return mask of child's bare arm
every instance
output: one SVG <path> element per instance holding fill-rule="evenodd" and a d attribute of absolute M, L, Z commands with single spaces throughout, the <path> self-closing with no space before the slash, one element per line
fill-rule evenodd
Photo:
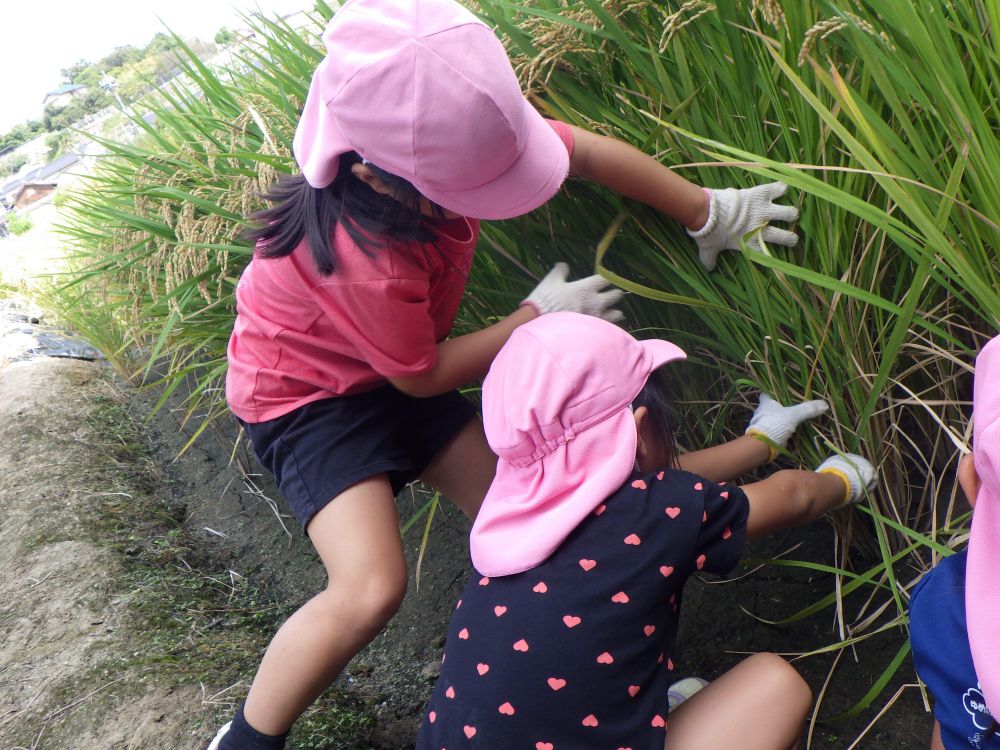
<path fill-rule="evenodd" d="M 761 466 L 770 460 L 771 448 L 764 442 L 749 435 L 744 435 L 738 438 L 716 446 L 683 454 L 678 457 L 677 462 L 680 468 L 715 482 L 728 482 Z"/>
<path fill-rule="evenodd" d="M 828 458 L 816 471 L 790 470 L 778 471 L 765 479 L 742 487 L 749 501 L 749 513 L 747 521 L 747 538 L 752 539 L 784 529 L 809 523 L 818 519 L 829 511 L 861 500 L 865 492 L 873 488 L 875 481 L 875 468 L 865 459 L 856 455 L 847 454 Z"/>
<path fill-rule="evenodd" d="M 761 393 L 758 406 L 753 415 L 744 436 L 720 445 L 684 454 L 678 458 L 679 467 L 716 482 L 730 481 L 770 461 L 775 457 L 776 449 L 784 446 L 800 423 L 821 414 L 828 409 L 826 401 L 814 400 L 790 406 L 783 406 L 765 393 Z"/>
<path fill-rule="evenodd" d="M 796 220 L 799 214 L 797 207 L 773 202 L 788 189 L 784 183 L 772 183 L 742 190 L 730 189 L 706 191 L 675 173 L 656 159 L 621 141 L 571 126 L 574 138 L 569 174 L 596 182 L 624 196 L 641 201 L 682 223 L 698 246 L 700 260 L 707 270 L 713 270 L 723 249 L 740 250 L 746 234 L 762 228 L 760 238 L 764 242 L 791 246 L 797 243 L 796 233 L 774 226 L 773 222 L 788 222 Z"/>

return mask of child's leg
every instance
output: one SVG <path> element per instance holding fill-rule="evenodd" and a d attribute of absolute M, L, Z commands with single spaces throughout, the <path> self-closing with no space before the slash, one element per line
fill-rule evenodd
<path fill-rule="evenodd" d="M 940 723 L 936 720 L 935 720 L 930 743 L 930 750 L 945 750 L 945 749 L 941 735 L 941 730 Z"/>
<path fill-rule="evenodd" d="M 459 507 L 470 519 L 474 519 L 495 475 L 497 458 L 488 445 L 481 420 L 475 417 L 440 450 L 421 475 L 421 480 L 431 485 Z"/>
<path fill-rule="evenodd" d="M 245 702 L 244 715 L 252 728 L 269 735 L 286 733 L 300 714 L 332 683 L 350 659 L 376 635 L 397 610 L 405 593 L 407 577 L 393 492 L 385 475 L 377 475 L 353 485 L 321 509 L 309 523 L 308 533 L 323 562 L 328 575 L 327 587 L 294 613 L 278 631 L 269 645 Z"/>
<path fill-rule="evenodd" d="M 784 750 L 795 747 L 812 700 L 811 690 L 793 667 L 775 654 L 761 653 L 748 658 L 712 682 L 669 714 L 665 750 L 716 750 L 720 748 L 739 748 L 743 750 Z"/>
<path fill-rule="evenodd" d="M 843 479 L 836 474 L 797 470 L 781 470 L 759 482 L 742 486 L 749 500 L 749 514 L 747 522 L 747 536 L 752 539 L 783 529 L 808 523 L 818 519 L 828 512 L 844 504 L 847 488 Z"/>

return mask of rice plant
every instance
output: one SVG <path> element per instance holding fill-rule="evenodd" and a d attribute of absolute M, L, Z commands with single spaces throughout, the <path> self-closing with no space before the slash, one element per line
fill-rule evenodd
<path fill-rule="evenodd" d="M 701 185 L 742 187 L 781 178 L 801 211 L 798 247 L 769 250 L 747 236 L 747 252 L 726 254 L 715 273 L 704 272 L 689 237 L 672 221 L 590 185 L 573 183 L 538 213 L 486 227 L 455 332 L 469 331 L 509 312 L 554 260 L 569 260 L 579 274 L 595 269 L 631 292 L 626 304 L 629 327 L 643 335 L 670 337 L 693 355 L 678 386 L 685 447 L 707 445 L 741 428 L 758 389 L 785 401 L 827 398 L 832 413 L 802 429 L 783 460 L 810 468 L 834 446 L 866 455 L 879 467 L 879 487 L 861 507 L 837 516 L 838 554 L 832 565 L 790 560 L 771 562 L 835 573 L 833 592 L 788 621 L 829 608 L 837 618 L 830 639 L 815 651 L 845 653 L 856 642 L 887 633 L 900 645 L 879 680 L 856 701 L 855 714 L 875 701 L 905 657 L 907 591 L 932 562 L 964 541 L 968 517 L 952 482 L 957 452 L 968 445 L 971 357 L 1000 321 L 996 252 L 1000 228 L 1000 150 L 996 80 L 1000 80 L 1000 7 L 995 0 L 742 0 L 531 0 L 478 0 L 477 10 L 502 36 L 526 90 L 545 114 L 629 141 Z M 257 15 L 250 19 L 258 35 L 229 70 L 212 70 L 189 55 L 187 79 L 149 104 L 156 125 L 134 118 L 146 135 L 137 145 L 106 144 L 112 153 L 87 188 L 72 199 L 65 231 L 75 250 L 74 270 L 52 298 L 55 304 L 126 372 L 150 376 L 191 393 L 189 414 L 203 425 L 225 410 L 220 389 L 233 314 L 233 288 L 251 250 L 238 238 L 246 217 L 277 173 L 295 171 L 289 144 L 312 71 L 323 55 L 317 36 L 333 10 L 320 2 L 305 34 Z"/>

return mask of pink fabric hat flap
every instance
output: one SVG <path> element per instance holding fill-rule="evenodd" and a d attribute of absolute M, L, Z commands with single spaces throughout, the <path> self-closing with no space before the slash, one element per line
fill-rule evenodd
<path fill-rule="evenodd" d="M 506 219 L 535 209 L 553 196 L 569 172 L 569 154 L 559 137 L 524 97 L 502 45 L 490 28 L 454 0 L 349 0 L 335 15 L 322 36 L 328 53 L 315 71 L 293 142 L 296 159 L 310 185 L 321 189 L 336 179 L 340 154 L 353 150 L 377 166 L 408 181 L 425 196 L 446 209 L 478 219 Z"/>
<path fill-rule="evenodd" d="M 583 519 L 624 483 L 635 465 L 637 438 L 634 419 L 629 407 L 655 368 L 686 356 L 677 346 L 662 340 L 637 340 L 614 324 L 595 317 L 566 312 L 547 314 L 519 327 L 497 355 L 483 384 L 483 417 L 488 442 L 499 458 L 495 477 L 472 528 L 470 543 L 473 564 L 482 575 L 499 576 L 522 572 L 543 562 Z"/>
<path fill-rule="evenodd" d="M 970 644 L 975 668 L 987 706 L 994 717 L 1000 717 L 1000 335 L 986 345 L 976 359 L 973 407 L 973 459 L 981 484 L 974 509 L 967 558 L 965 603 Z"/>

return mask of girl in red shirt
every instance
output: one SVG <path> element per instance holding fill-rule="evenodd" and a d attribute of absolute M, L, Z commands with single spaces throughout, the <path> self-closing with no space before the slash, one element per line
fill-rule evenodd
<path fill-rule="evenodd" d="M 551 198 L 568 175 L 587 178 L 659 209 L 688 227 L 709 270 L 723 248 L 738 249 L 744 235 L 770 222 L 797 219 L 797 209 L 772 203 L 786 188 L 778 183 L 745 190 L 702 190 L 630 146 L 571 126 L 543 120 L 524 98 L 501 44 L 489 28 L 454 0 L 350 0 L 340 8 L 323 36 L 328 54 L 315 72 L 293 145 L 302 174 L 282 180 L 269 195 L 274 205 L 258 215 L 257 249 L 237 288 L 237 318 L 228 351 L 227 399 L 314 545 L 329 575 L 329 585 L 299 609 L 274 635 L 243 706 L 212 742 L 211 749 L 281 748 L 290 726 L 397 611 L 408 580 L 393 497 L 416 477 L 432 485 L 474 519 L 497 466 L 474 410 L 455 390 L 482 376 L 515 327 L 545 313 L 568 310 L 618 321 L 613 305 L 622 295 L 596 276 L 569 283 L 565 264 L 557 264 L 514 313 L 481 331 L 448 339 L 463 292 L 481 219 L 505 219 L 531 211 Z M 789 231 L 767 226 L 763 240 L 793 245 L 797 237 Z"/>

